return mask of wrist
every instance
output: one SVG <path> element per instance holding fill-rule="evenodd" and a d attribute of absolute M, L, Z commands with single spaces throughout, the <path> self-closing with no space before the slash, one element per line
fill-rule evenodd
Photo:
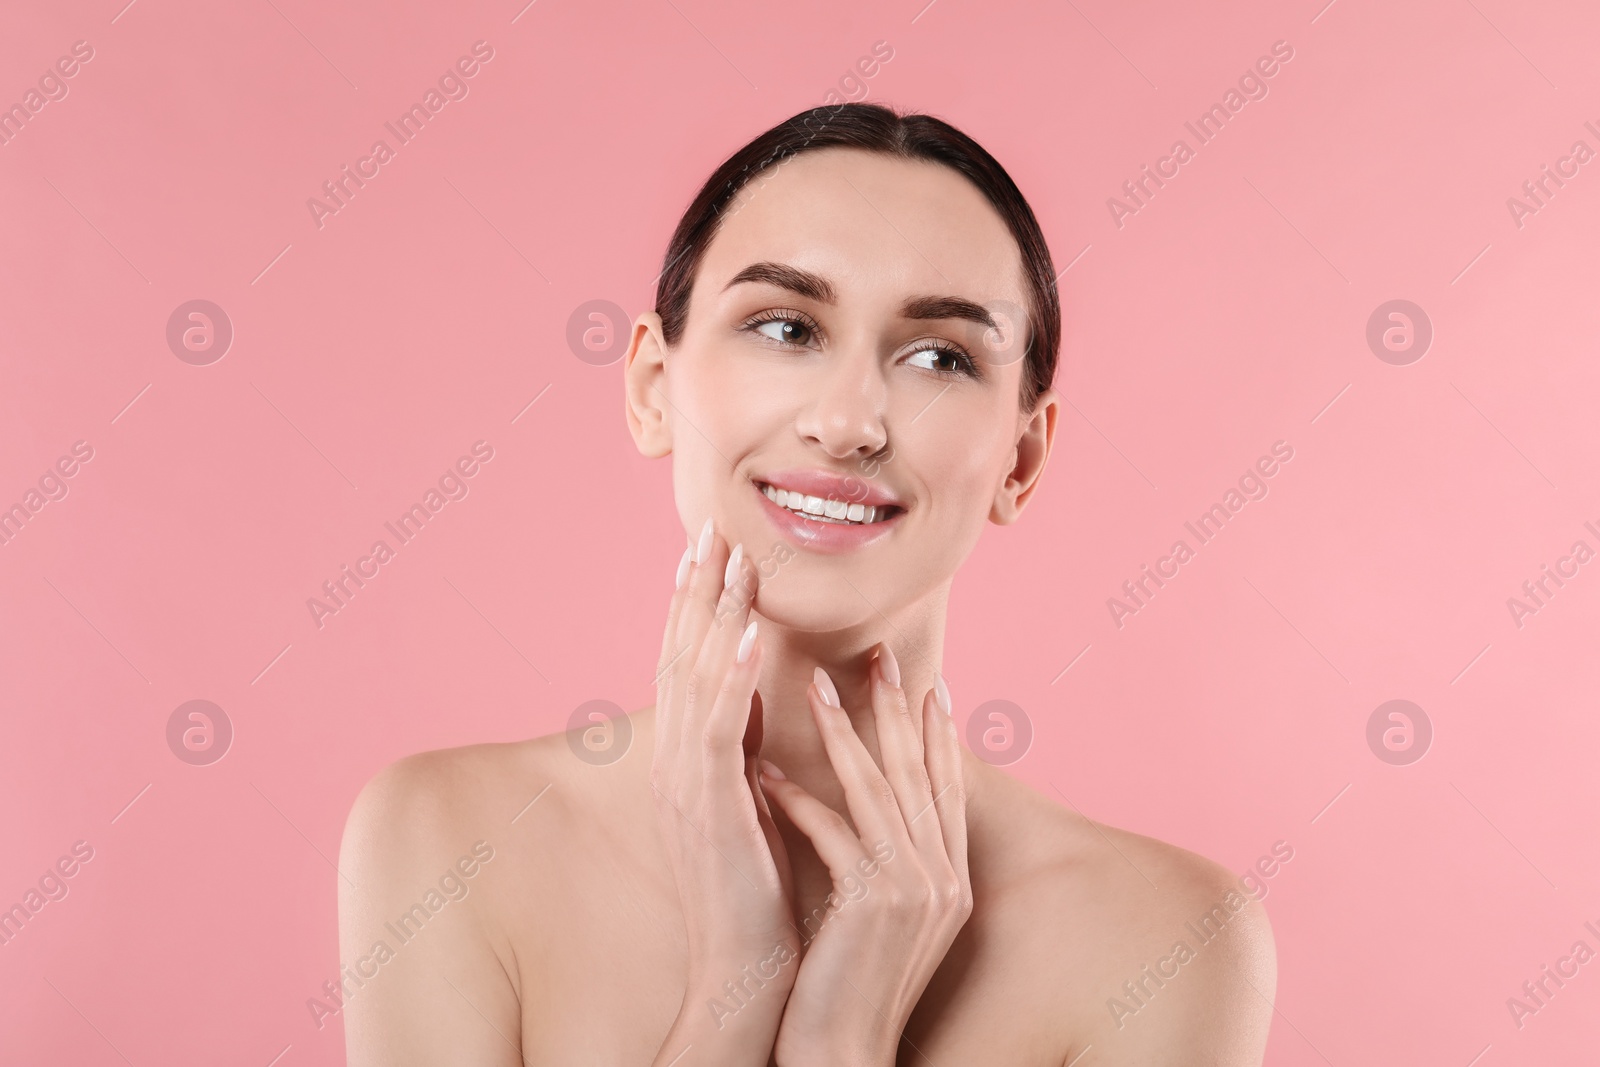
<path fill-rule="evenodd" d="M 738 1014 L 750 1007 L 770 1008 L 781 1014 L 782 1006 L 798 974 L 800 957 L 796 947 L 782 939 L 765 947 L 736 949 L 718 952 L 707 958 L 690 963 L 684 999 L 685 1010 L 697 1002 L 710 1018 L 719 1015 L 718 1002 L 727 1013 Z"/>
<path fill-rule="evenodd" d="M 661 1045 L 653 1064 L 661 1067 L 767 1067 L 780 1025 L 787 989 L 773 989 L 770 985 L 757 995 L 748 997 L 741 1003 L 735 1003 L 728 995 L 690 989 L 686 993 L 678 1014 Z"/>
<path fill-rule="evenodd" d="M 868 1033 L 854 1032 L 840 1019 L 837 1024 L 830 1022 L 825 1032 L 802 1038 L 792 1029 L 781 1027 L 774 1048 L 776 1067 L 895 1067 L 900 1040 L 900 1033 L 886 1033 L 873 1026 Z"/>

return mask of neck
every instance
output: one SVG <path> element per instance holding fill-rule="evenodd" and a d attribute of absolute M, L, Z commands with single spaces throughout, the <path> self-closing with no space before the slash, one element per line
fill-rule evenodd
<path fill-rule="evenodd" d="M 761 757 L 777 765 L 790 778 L 840 813 L 849 816 L 843 789 L 831 763 L 809 706 L 807 692 L 817 666 L 828 672 L 858 737 L 881 769 L 882 761 L 870 688 L 870 666 L 879 642 L 888 644 L 899 666 L 905 699 L 920 738 L 923 705 L 941 665 L 948 587 L 890 617 L 875 613 L 871 621 L 846 630 L 821 633 L 793 630 L 761 617 L 764 662 L 757 687 L 763 702 Z"/>

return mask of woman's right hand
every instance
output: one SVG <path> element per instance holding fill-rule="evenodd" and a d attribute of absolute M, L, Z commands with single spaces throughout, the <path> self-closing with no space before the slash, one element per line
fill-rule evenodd
<path fill-rule="evenodd" d="M 699 538 L 680 564 L 658 664 L 654 754 L 650 778 L 659 827 L 677 887 L 688 938 L 687 983 L 682 1008 L 655 1060 L 656 1065 L 735 1064 L 766 1066 L 799 961 L 800 938 L 790 916 L 788 859 L 756 775 L 761 736 L 760 698 L 756 691 L 763 645 L 749 616 L 756 579 L 755 569 L 738 548 L 731 553 L 709 519 Z"/>

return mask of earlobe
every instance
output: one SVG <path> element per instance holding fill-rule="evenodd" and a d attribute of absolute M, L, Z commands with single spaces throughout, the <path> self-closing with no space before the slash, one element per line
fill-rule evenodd
<path fill-rule="evenodd" d="M 641 313 L 635 321 L 629 345 L 624 357 L 625 412 L 630 430 L 641 453 L 651 459 L 671 454 L 671 424 L 668 418 L 668 404 L 664 395 L 666 384 L 665 369 L 666 347 L 662 338 L 660 317 L 655 311 Z"/>
<path fill-rule="evenodd" d="M 1051 452 L 1060 410 L 1059 396 L 1053 388 L 1048 388 L 1040 395 L 1033 412 L 1022 427 L 1014 452 L 1012 466 L 998 492 L 991 509 L 990 521 L 999 525 L 1009 525 L 1016 521 L 1037 487 Z"/>

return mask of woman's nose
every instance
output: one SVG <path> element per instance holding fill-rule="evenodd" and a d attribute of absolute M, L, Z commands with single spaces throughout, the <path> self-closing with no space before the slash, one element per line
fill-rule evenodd
<path fill-rule="evenodd" d="M 803 405 L 797 420 L 797 430 L 803 438 L 816 444 L 837 460 L 872 455 L 882 450 L 887 440 L 887 431 L 883 421 L 886 389 L 876 358 L 855 358 L 839 354 L 835 360 L 828 361 L 820 368 L 814 394 Z"/>

